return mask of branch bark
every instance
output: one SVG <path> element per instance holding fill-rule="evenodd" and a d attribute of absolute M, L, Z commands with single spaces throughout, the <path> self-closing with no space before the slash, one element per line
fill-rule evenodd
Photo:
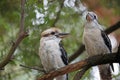
<path fill-rule="evenodd" d="M 90 67 L 86 66 L 87 67 L 82 68 L 82 70 L 78 71 L 75 75 L 73 80 L 80 80 L 83 76 L 85 73 Z"/>
<path fill-rule="evenodd" d="M 24 19 L 25 14 L 24 16 L 25 12 L 25 7 L 24 9 L 25 5 L 25 0 L 21 0 L 21 17 L 20 24 L 20 28 L 19 32 L 20 30 L 19 34 L 20 33 L 24 31 L 24 25 L 25 17 Z"/>
<path fill-rule="evenodd" d="M 24 31 L 24 10 L 25 0 L 21 0 L 21 17 L 20 26 L 19 35 L 15 42 L 11 47 L 7 55 L 4 59 L 0 64 L 0 69 L 3 69 L 10 61 L 12 57 L 12 56 L 14 53 L 17 47 L 24 38 L 28 36 L 28 33 Z"/>
<path fill-rule="evenodd" d="M 85 49 L 85 47 L 82 43 L 81 45 L 77 51 L 69 57 L 69 62 L 73 61 L 75 59 L 80 55 L 82 54 Z M 108 34 L 120 28 L 120 21 L 119 21 L 114 25 L 109 27 L 109 28 L 104 31 Z"/>
<path fill-rule="evenodd" d="M 119 63 L 120 61 L 117 57 L 116 55 L 119 54 L 120 54 L 120 53 L 115 53 L 111 54 L 97 55 L 93 56 L 79 62 L 72 64 L 66 66 L 55 71 L 52 71 L 47 74 L 44 75 L 37 80 L 49 80 L 57 76 L 69 73 L 83 68 L 87 66 L 88 67 L 90 67 L 103 64 L 112 63 Z"/>

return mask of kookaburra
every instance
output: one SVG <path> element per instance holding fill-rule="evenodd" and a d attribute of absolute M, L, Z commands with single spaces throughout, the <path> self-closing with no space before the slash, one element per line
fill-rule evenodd
<path fill-rule="evenodd" d="M 86 22 L 84 26 L 83 41 L 83 42 L 85 45 L 85 47 L 89 56 L 91 56 L 101 54 L 111 53 L 112 47 L 111 48 L 111 43 L 109 38 L 103 30 L 103 27 L 98 23 L 98 19 L 96 14 L 93 12 L 88 12 L 88 14 L 86 16 Z M 113 68 L 112 62 L 109 66 L 109 64 L 101 65 L 98 66 L 99 68 L 100 73 L 101 77 L 102 80 L 111 80 L 111 75 L 110 66 L 111 64 L 112 70 Z"/>
<path fill-rule="evenodd" d="M 57 69 L 65 66 L 68 65 L 67 53 L 66 52 L 63 47 L 61 43 L 61 40 L 69 34 L 67 33 L 62 33 L 60 29 L 56 28 L 52 28 L 48 29 L 42 32 L 41 35 L 40 43 L 39 54 L 41 61 L 42 64 L 44 69 L 46 72 L 47 73 L 53 70 L 56 70 Z M 68 76 L 66 73 L 65 75 L 59 76 L 54 79 L 56 80 L 68 80 Z"/>

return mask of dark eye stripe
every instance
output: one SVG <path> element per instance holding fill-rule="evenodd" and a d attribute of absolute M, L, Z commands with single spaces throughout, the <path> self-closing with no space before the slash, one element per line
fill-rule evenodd
<path fill-rule="evenodd" d="M 90 16 L 92 16 L 95 20 L 97 18 L 96 15 L 92 14 L 94 15 L 90 14 Z"/>
<path fill-rule="evenodd" d="M 43 37 L 47 37 L 51 34 L 46 34 L 44 35 L 43 36 Z"/>
<path fill-rule="evenodd" d="M 51 32 L 52 35 L 56 34 L 54 33 L 56 32 Z"/>

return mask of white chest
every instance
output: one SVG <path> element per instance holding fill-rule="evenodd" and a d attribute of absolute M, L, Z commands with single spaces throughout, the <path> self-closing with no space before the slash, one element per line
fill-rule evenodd
<path fill-rule="evenodd" d="M 53 40 L 51 40 L 49 41 L 41 42 L 40 46 L 39 53 L 41 60 L 43 66 L 46 71 L 48 72 L 52 70 L 55 70 L 56 69 L 64 66 L 64 63 L 62 62 L 61 55 L 62 55 L 60 49 L 59 44 Z"/>
<path fill-rule="evenodd" d="M 86 50 L 87 50 L 88 54 L 92 56 L 92 55 L 101 54 L 107 53 L 109 51 L 105 44 L 103 39 L 101 35 L 101 31 L 98 29 L 84 29 L 84 33 L 83 37 Z"/>

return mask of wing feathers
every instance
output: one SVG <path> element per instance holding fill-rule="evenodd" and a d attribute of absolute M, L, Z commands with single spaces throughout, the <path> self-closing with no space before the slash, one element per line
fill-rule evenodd
<path fill-rule="evenodd" d="M 62 53 L 61 57 L 65 65 L 68 65 L 68 61 L 67 54 L 61 43 L 59 43 L 61 53 Z"/>

